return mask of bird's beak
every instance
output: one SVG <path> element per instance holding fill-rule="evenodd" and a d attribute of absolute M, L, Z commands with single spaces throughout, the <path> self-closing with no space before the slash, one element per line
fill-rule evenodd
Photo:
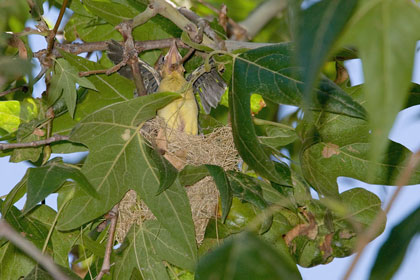
<path fill-rule="evenodd" d="M 182 73 L 185 71 L 181 63 L 182 59 L 182 57 L 178 51 L 177 47 L 175 42 L 174 41 L 168 52 L 165 56 L 164 61 L 163 72 L 167 74 L 177 71 Z"/>

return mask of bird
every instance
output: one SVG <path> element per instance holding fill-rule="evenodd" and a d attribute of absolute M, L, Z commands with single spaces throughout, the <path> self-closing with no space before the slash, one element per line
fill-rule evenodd
<path fill-rule="evenodd" d="M 163 119 L 168 129 L 182 132 L 193 135 L 198 135 L 198 106 L 194 95 L 192 86 L 187 81 L 184 77 L 185 69 L 181 63 L 182 57 L 178 51 L 174 41 L 166 56 L 165 54 L 162 71 L 162 79 L 156 92 L 163 92 L 167 91 L 181 93 L 182 97 L 174 101 L 157 111 L 158 116 Z"/>
<path fill-rule="evenodd" d="M 186 79 L 188 82 L 192 82 L 192 86 L 194 94 L 199 95 L 202 106 L 205 113 L 209 114 L 212 108 L 216 108 L 227 88 L 227 84 L 220 75 L 219 71 L 216 65 L 210 59 L 211 65 L 211 69 L 206 72 L 204 65 L 199 67 L 189 75 Z M 157 92 L 162 78 L 163 73 L 140 59 L 139 60 L 139 68 L 147 94 L 151 94 Z M 123 59 L 124 50 L 122 45 L 118 42 L 114 40 L 110 40 L 108 43 L 107 57 L 115 64 L 119 64 Z M 117 70 L 119 74 L 129 79 L 132 79 L 131 69 L 126 65 Z M 163 61 L 158 61 L 158 65 L 164 65 L 166 60 L 170 57 L 166 55 L 163 59 Z M 175 48 L 177 43 L 174 43 L 171 47 Z M 179 54 L 178 50 L 172 53 Z"/>
<path fill-rule="evenodd" d="M 182 169 L 185 164 L 186 150 L 180 150 L 174 155 L 167 153 L 168 149 L 168 144 L 172 139 L 176 132 L 180 132 L 192 135 L 197 135 L 199 131 L 198 119 L 199 113 L 199 109 L 195 94 L 199 95 L 205 113 L 210 113 L 211 108 L 215 108 L 218 104 L 227 87 L 217 68 L 213 64 L 210 71 L 205 71 L 204 65 L 195 70 L 185 79 L 184 74 L 185 70 L 182 64 L 182 57 L 177 48 L 175 40 L 167 53 L 159 63 L 160 69 L 158 70 L 139 59 L 139 68 L 147 94 L 152 94 L 155 92 L 176 92 L 181 94 L 181 98 L 175 100 L 165 106 L 157 111 L 157 115 L 163 120 L 165 127 L 160 129 L 156 138 L 156 146 L 169 162 L 178 169 Z M 117 41 L 109 41 L 107 54 L 111 61 L 116 64 L 120 63 L 123 59 L 123 47 Z M 118 71 L 121 75 L 131 79 L 132 77 L 131 69 L 127 66 L 123 66 Z"/>

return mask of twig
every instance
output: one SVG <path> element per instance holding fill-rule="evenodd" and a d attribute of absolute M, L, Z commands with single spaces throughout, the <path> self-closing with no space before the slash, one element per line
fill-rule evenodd
<path fill-rule="evenodd" d="M 14 88 L 1 92 L 0 93 L 0 97 L 1 97 L 14 92 L 19 91 L 27 92 L 28 90 L 28 86 L 26 85 L 22 85 L 24 86 L 21 86 Z"/>
<path fill-rule="evenodd" d="M 182 7 L 178 9 L 178 11 L 187 18 L 196 24 L 199 28 L 197 35 L 196 42 L 200 44 L 203 39 L 203 36 L 202 31 L 214 41 L 218 44 L 218 49 L 225 50 L 226 50 L 226 45 L 225 47 L 224 41 L 210 26 L 207 20 L 204 19 L 199 16 L 192 11 L 188 9 Z"/>
<path fill-rule="evenodd" d="M 95 70 L 85 71 L 79 72 L 79 75 L 80 77 L 84 77 L 96 74 L 107 74 L 109 70 L 110 69 L 97 69 L 99 70 Z"/>
<path fill-rule="evenodd" d="M 253 38 L 270 20 L 287 7 L 287 0 L 270 0 L 265 2 L 261 5 L 256 8 L 248 17 L 248 18 L 238 24 L 242 25 L 241 26 L 247 30 L 247 38 L 236 38 L 234 37 L 230 39 L 245 40 L 249 40 Z"/>
<path fill-rule="evenodd" d="M 199 31 L 196 25 L 179 12 L 180 11 L 164 0 L 148 0 L 152 4 L 148 6 L 153 6 L 153 8 L 157 10 L 160 15 L 168 19 L 184 31 L 188 33 L 189 36 L 194 42 L 198 35 Z M 204 45 L 214 49 L 218 49 L 217 43 L 216 43 L 206 35 L 204 35 L 201 43 Z"/>
<path fill-rule="evenodd" d="M 8 240 L 21 250 L 31 257 L 45 268 L 54 278 L 54 279 L 65 280 L 69 279 L 55 264 L 51 258 L 51 257 L 42 254 L 32 243 L 25 239 L 17 232 L 4 220 L 0 218 L 0 236 L 2 236 Z"/>
<path fill-rule="evenodd" d="M 101 269 L 96 279 L 96 280 L 100 280 L 105 274 L 109 272 L 111 267 L 110 260 L 113 247 L 114 243 L 114 238 L 118 217 L 118 210 L 119 204 L 116 204 L 111 210 L 108 214 L 110 221 L 110 226 L 108 239 L 105 252 L 104 259 Z"/>
<path fill-rule="evenodd" d="M 188 60 L 191 55 L 195 52 L 195 49 L 194 48 L 190 48 L 187 53 L 183 58 L 182 56 L 181 62 L 180 60 L 179 64 L 182 65 L 184 64 L 186 60 Z"/>
<path fill-rule="evenodd" d="M 57 135 L 52 136 L 52 137 L 42 140 L 35 141 L 31 142 L 19 143 L 0 143 L 0 151 L 9 149 L 22 148 L 32 147 L 36 147 L 49 144 L 60 141 L 67 141 L 69 140 L 69 136 Z"/>
<path fill-rule="evenodd" d="M 143 82 L 143 80 L 138 63 L 138 52 L 135 48 L 134 40 L 132 35 L 133 23 L 132 21 L 123 22 L 115 27 L 122 35 L 124 39 L 124 58 L 122 62 L 117 67 L 121 67 L 127 64 L 130 66 L 134 82 L 138 96 L 143 96 L 147 95 L 147 92 Z"/>
<path fill-rule="evenodd" d="M 56 34 L 57 34 L 58 29 L 64 15 L 68 0 L 63 0 L 59 15 L 56 22 L 52 32 L 48 35 L 47 55 L 48 56 L 50 55 L 53 48 L 54 43 Z"/>
<path fill-rule="evenodd" d="M 25 84 L 21 86 L 11 89 L 1 92 L 0 93 L 0 97 L 20 90 L 26 93 L 30 87 L 39 81 L 40 79 L 45 73 L 47 69 L 43 67 L 36 77 L 28 84 Z"/>
<path fill-rule="evenodd" d="M 420 161 L 420 150 L 411 156 L 407 164 L 398 177 L 396 184 L 397 188 L 394 192 L 391 198 L 383 212 L 380 212 L 372 224 L 366 232 L 360 235 L 359 239 L 356 245 L 356 249 L 357 253 L 343 278 L 343 280 L 349 279 L 365 248 L 372 238 L 373 238 L 383 222 L 386 220 L 386 216 L 391 209 L 396 199 L 402 190 L 404 186 L 408 184 L 411 177 L 413 173 L 418 165 Z"/>
<path fill-rule="evenodd" d="M 247 31 L 246 29 L 227 16 L 227 7 L 223 4 L 220 10 L 208 3 L 202 0 L 198 0 L 198 2 L 207 7 L 213 11 L 218 14 L 219 20 L 219 24 L 224 27 L 226 25 L 224 21 L 227 17 L 227 21 L 228 25 L 226 26 L 226 30 L 228 35 L 230 34 L 236 38 L 242 38 L 246 37 Z"/>

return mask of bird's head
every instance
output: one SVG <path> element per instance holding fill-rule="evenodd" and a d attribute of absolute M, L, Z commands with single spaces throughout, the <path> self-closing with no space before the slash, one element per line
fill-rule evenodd
<path fill-rule="evenodd" d="M 162 76 L 164 77 L 172 74 L 175 73 L 183 74 L 185 70 L 182 64 L 182 57 L 178 51 L 177 47 L 175 42 L 174 41 L 168 52 L 165 56 L 164 58 L 164 62 L 162 70 Z"/>

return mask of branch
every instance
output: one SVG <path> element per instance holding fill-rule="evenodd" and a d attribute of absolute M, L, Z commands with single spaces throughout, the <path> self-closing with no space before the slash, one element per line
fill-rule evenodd
<path fill-rule="evenodd" d="M 96 280 L 100 280 L 107 273 L 109 273 L 111 266 L 110 261 L 112 250 L 114 243 L 114 237 L 117 224 L 118 216 L 118 210 L 119 204 L 116 204 L 111 210 L 108 214 L 108 220 L 109 218 L 111 223 L 110 227 L 108 239 L 105 252 L 104 259 L 101 269 L 96 279 Z"/>
<path fill-rule="evenodd" d="M 170 20 L 182 30 L 188 33 L 189 37 L 195 42 L 200 36 L 197 26 L 183 15 L 174 7 L 170 4 L 164 0 L 148 0 L 152 4 L 148 6 L 150 6 L 154 9 L 156 9 L 159 14 L 164 17 Z M 204 35 L 201 43 L 204 45 L 217 50 L 217 44 L 206 35 Z"/>
<path fill-rule="evenodd" d="M 413 173 L 418 165 L 420 161 L 420 150 L 411 156 L 407 164 L 398 177 L 396 184 L 397 188 L 393 194 L 384 211 L 379 214 L 375 219 L 371 226 L 366 230 L 364 234 L 361 234 L 358 241 L 356 245 L 356 249 L 357 253 L 346 273 L 343 280 L 349 279 L 365 248 L 368 244 L 374 237 L 381 225 L 386 219 L 386 217 L 393 205 L 393 204 L 400 193 L 403 187 L 407 185 Z"/>
<path fill-rule="evenodd" d="M 35 141 L 31 142 L 21 143 L 0 143 L 0 151 L 9 149 L 22 148 L 32 147 L 36 147 L 49 144 L 56 142 L 63 141 L 67 141 L 69 140 L 69 136 L 57 135 L 52 136 L 52 137 L 42 140 Z"/>
<path fill-rule="evenodd" d="M 218 44 L 218 49 L 225 50 L 226 50 L 226 47 L 222 38 L 216 34 L 216 33 L 210 26 L 207 20 L 204 19 L 199 16 L 192 11 L 188 9 L 182 7 L 178 9 L 180 13 L 193 22 L 199 27 L 198 34 L 196 34 L 200 37 L 195 39 L 198 39 L 196 43 L 201 43 L 203 39 L 203 35 L 202 32 L 203 32 Z"/>
<path fill-rule="evenodd" d="M 22 85 L 24 86 L 21 86 L 14 88 L 1 92 L 0 93 L 0 97 L 4 96 L 11 93 L 18 91 L 22 91 L 26 93 L 28 90 L 28 86 L 26 85 Z"/>
<path fill-rule="evenodd" d="M 4 219 L 0 219 L 0 236 L 2 236 L 8 240 L 21 250 L 31 257 L 45 268 L 54 278 L 54 279 L 67 280 L 69 279 L 57 266 L 50 257 L 41 253 L 32 243 L 25 239 L 8 224 Z"/>
<path fill-rule="evenodd" d="M 63 0 L 59 15 L 56 22 L 52 32 L 48 35 L 47 55 L 48 56 L 50 55 L 53 48 L 54 43 L 56 34 L 58 30 L 60 24 L 64 15 L 68 0 Z"/>
<path fill-rule="evenodd" d="M 238 38 L 234 35 L 231 39 L 238 40 L 249 40 L 253 38 L 270 20 L 287 7 L 287 0 L 270 0 L 265 2 L 261 5 L 256 8 L 248 17 L 248 18 L 238 24 L 240 24 L 247 31 L 246 38 Z"/>
<path fill-rule="evenodd" d="M 135 47 L 134 40 L 132 35 L 133 23 L 132 21 L 127 21 L 119 24 L 116 28 L 122 35 L 124 39 L 124 57 L 122 62 L 117 66 L 121 67 L 125 65 L 123 64 L 127 64 L 130 66 L 133 78 L 134 83 L 136 87 L 137 95 L 142 96 L 147 95 L 147 92 L 143 82 L 143 80 L 138 63 L 138 52 Z"/>
<path fill-rule="evenodd" d="M 227 9 L 226 5 L 222 4 L 222 6 L 220 10 L 208 3 L 202 0 L 198 0 L 198 2 L 207 7 L 213 11 L 218 14 L 219 23 L 225 30 L 229 36 L 237 38 L 245 38 L 247 33 L 246 29 L 227 16 Z"/>

